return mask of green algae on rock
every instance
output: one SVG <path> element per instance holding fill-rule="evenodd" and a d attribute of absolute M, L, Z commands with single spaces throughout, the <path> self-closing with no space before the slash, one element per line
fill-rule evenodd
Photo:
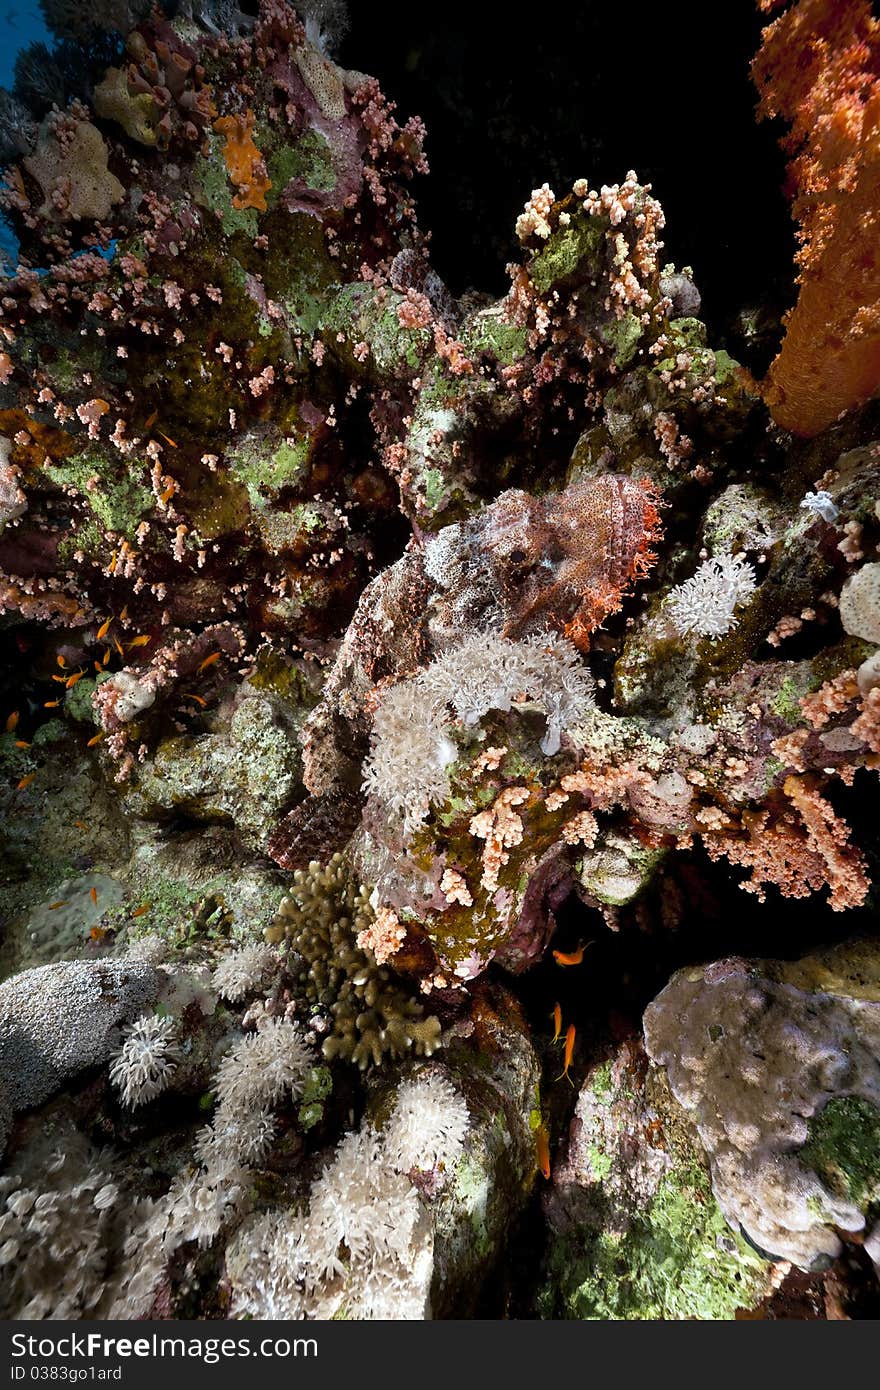
<path fill-rule="evenodd" d="M 617 1319 L 732 1319 L 738 1310 L 755 1306 L 769 1290 L 770 1265 L 730 1230 L 712 1194 L 708 1169 L 697 1136 L 676 1104 L 661 1070 L 647 1065 L 637 1049 L 625 1046 L 612 1061 L 596 1068 L 588 1075 L 579 1097 L 563 1158 L 554 1170 L 552 1190 L 544 1201 L 550 1225 L 549 1245 L 537 1307 L 540 1316 L 594 1320 Z"/>

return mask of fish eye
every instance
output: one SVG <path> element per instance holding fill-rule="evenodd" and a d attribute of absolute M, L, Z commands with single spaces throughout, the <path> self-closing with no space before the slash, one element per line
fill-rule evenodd
<path fill-rule="evenodd" d="M 526 552 L 521 549 L 517 549 L 512 551 L 509 558 L 513 564 L 520 564 L 524 562 L 526 558 Z"/>

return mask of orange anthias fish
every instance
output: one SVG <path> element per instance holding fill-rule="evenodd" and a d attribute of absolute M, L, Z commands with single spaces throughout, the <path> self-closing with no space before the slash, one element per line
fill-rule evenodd
<path fill-rule="evenodd" d="M 220 659 L 221 653 L 219 652 L 213 652 L 202 661 L 197 668 L 197 673 L 201 673 L 205 669 L 214 664 Z"/>
<path fill-rule="evenodd" d="M 576 1037 L 576 1029 L 574 1025 L 570 1024 L 566 1032 L 564 1052 L 564 1070 L 557 1079 L 558 1080 L 565 1078 L 569 1080 L 570 1084 L 575 1085 L 569 1074 L 569 1070 L 573 1055 Z"/>
<path fill-rule="evenodd" d="M 98 641 L 106 636 L 113 621 L 112 615 L 104 621 L 99 628 L 96 635 Z"/>
<path fill-rule="evenodd" d="M 131 913 L 131 918 L 137 918 L 144 915 L 151 909 L 151 903 L 143 903 Z"/>
<path fill-rule="evenodd" d="M 141 634 L 127 643 L 128 650 L 144 646 L 152 640 L 150 634 Z"/>
<path fill-rule="evenodd" d="M 535 1132 L 536 1153 L 538 1165 L 545 1179 L 549 1180 L 551 1176 L 551 1170 L 548 1132 L 542 1122 Z"/>
<path fill-rule="evenodd" d="M 90 890 L 90 896 L 94 904 L 97 906 L 98 896 L 97 890 L 94 886 Z"/>
<path fill-rule="evenodd" d="M 19 721 L 19 711 L 15 711 L 6 718 L 5 730 L 8 734 L 14 731 Z"/>
<path fill-rule="evenodd" d="M 553 951 L 554 960 L 561 966 L 575 966 L 582 963 L 585 947 L 584 945 L 580 945 L 575 951 L 569 953 L 565 953 L 558 950 Z"/>
<path fill-rule="evenodd" d="M 32 783 L 36 776 L 35 771 L 24 776 L 17 784 L 16 790 L 20 791 L 25 789 Z"/>
<path fill-rule="evenodd" d="M 554 1045 L 558 1041 L 561 1034 L 562 1026 L 562 1013 L 561 1006 L 557 1003 L 552 1012 L 552 1016 L 554 1024 L 554 1032 L 553 1041 Z"/>
<path fill-rule="evenodd" d="M 102 741 L 105 736 L 105 732 L 102 730 L 97 733 L 87 741 L 86 746 L 90 748 L 94 746 L 101 741 Z"/>

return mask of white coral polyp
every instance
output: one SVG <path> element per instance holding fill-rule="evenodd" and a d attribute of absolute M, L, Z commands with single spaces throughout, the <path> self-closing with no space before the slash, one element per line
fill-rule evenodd
<path fill-rule="evenodd" d="M 666 600 L 665 611 L 679 635 L 716 638 L 728 633 L 736 624 L 735 608 L 748 600 L 754 592 L 756 585 L 756 576 L 752 565 L 742 557 L 724 553 L 703 562 L 692 577 L 671 591 Z"/>
<path fill-rule="evenodd" d="M 384 695 L 374 717 L 371 751 L 365 766 L 364 785 L 403 823 L 404 833 L 412 833 L 425 818 L 431 804 L 443 801 L 449 793 L 448 769 L 458 754 L 449 734 L 453 717 L 466 728 L 476 726 L 489 710 L 509 711 L 518 704 L 529 703 L 546 716 L 546 732 L 540 748 L 547 757 L 559 751 L 562 733 L 577 724 L 593 706 L 593 681 L 573 645 L 551 632 L 517 641 L 483 632 L 470 637 L 438 659 L 416 677 L 398 684 Z"/>
<path fill-rule="evenodd" d="M 392 1162 L 400 1172 L 409 1172 L 415 1169 L 425 1171 L 442 1166 L 447 1171 L 460 1158 L 469 1122 L 469 1112 L 464 1100 L 447 1079 L 437 1072 L 430 1072 L 403 1083 L 398 1090 L 396 1105 L 385 1134 L 385 1148 Z"/>
<path fill-rule="evenodd" d="M 147 1015 L 137 1020 L 129 1030 L 110 1069 L 110 1079 L 121 1092 L 123 1104 L 132 1107 L 143 1104 L 153 1099 L 167 1087 L 177 1065 L 179 1050 L 176 1039 L 176 1024 L 172 1018 Z"/>
<path fill-rule="evenodd" d="M 230 953 L 219 962 L 213 973 L 212 984 L 221 997 L 231 1002 L 237 1002 L 260 989 L 279 967 L 278 955 L 267 945 L 258 943 Z"/>
<path fill-rule="evenodd" d="M 231 1111 L 242 1109 L 260 1110 L 279 1101 L 287 1094 L 295 1098 L 301 1095 L 305 1081 L 316 1062 L 316 1057 L 298 1026 L 284 1019 L 271 1018 L 265 1021 L 257 1032 L 244 1037 L 234 1044 L 219 1066 L 215 1083 L 221 1109 Z"/>

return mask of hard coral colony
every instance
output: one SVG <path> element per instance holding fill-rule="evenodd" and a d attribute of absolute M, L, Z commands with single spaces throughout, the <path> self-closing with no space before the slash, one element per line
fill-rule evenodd
<path fill-rule="evenodd" d="M 874 774 L 880 765 L 880 378 L 878 311 L 880 25 L 866 0 L 773 0 L 753 69 L 762 116 L 782 116 L 798 237 L 797 296 L 762 381 L 709 341 L 692 272 L 663 261 L 663 208 L 639 177 L 534 189 L 514 227 L 518 247 L 503 297 L 447 290 L 416 217 L 413 182 L 427 171 L 421 120 L 401 121 L 376 80 L 335 60 L 345 9 L 326 0 L 261 0 L 254 15 L 221 0 L 103 0 L 89 8 L 40 0 L 55 41 L 20 53 L 12 91 L 0 91 L 1 204 L 18 248 L 0 295 L 0 634 L 9 660 L 0 750 L 7 906 L 0 960 L 0 1310 L 7 1318 L 862 1317 L 876 1307 L 880 1244 L 880 969 L 875 914 Z"/>

